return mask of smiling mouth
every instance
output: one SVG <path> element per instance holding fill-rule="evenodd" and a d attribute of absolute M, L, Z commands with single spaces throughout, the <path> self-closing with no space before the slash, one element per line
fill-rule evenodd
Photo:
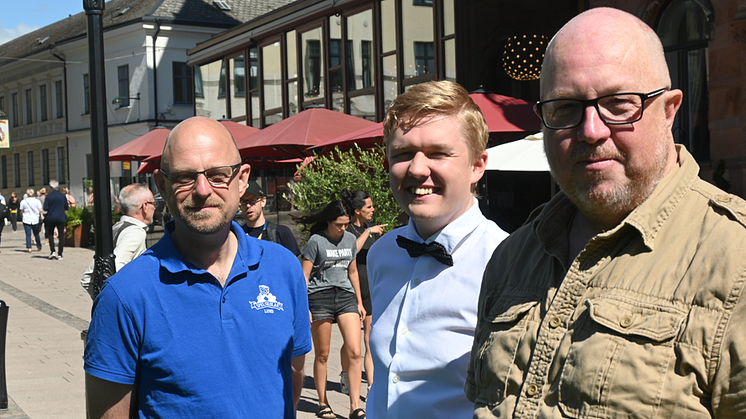
<path fill-rule="evenodd" d="M 410 187 L 409 189 L 410 193 L 414 194 L 415 195 L 421 196 L 433 194 L 434 189 L 432 187 L 428 188 L 418 187 Z"/>

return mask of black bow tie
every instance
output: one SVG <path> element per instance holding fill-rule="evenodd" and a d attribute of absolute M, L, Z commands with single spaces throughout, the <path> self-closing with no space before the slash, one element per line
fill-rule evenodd
<path fill-rule="evenodd" d="M 396 240 L 398 246 L 406 250 L 410 257 L 418 257 L 426 254 L 432 257 L 438 261 L 448 266 L 453 266 L 453 261 L 452 256 L 448 253 L 443 245 L 435 241 L 428 243 L 419 243 L 411 240 L 399 235 Z"/>

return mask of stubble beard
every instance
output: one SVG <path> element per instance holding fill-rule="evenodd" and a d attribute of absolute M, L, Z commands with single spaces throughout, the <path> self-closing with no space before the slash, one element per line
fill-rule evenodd
<path fill-rule="evenodd" d="M 592 174 L 582 183 L 573 178 L 557 180 L 558 184 L 568 197 L 581 211 L 589 219 L 617 219 L 621 221 L 624 218 L 648 198 L 665 175 L 666 165 L 670 151 L 662 141 L 656 152 L 657 158 L 653 164 L 647 167 L 630 165 L 628 155 L 618 150 L 592 149 L 587 145 L 576 148 L 570 161 L 573 162 L 591 156 L 600 156 L 614 158 L 623 163 L 625 170 L 625 177 L 614 185 L 607 185 L 611 181 L 605 172 L 596 172 Z"/>
<path fill-rule="evenodd" d="M 192 199 L 188 199 L 178 204 L 179 210 L 178 214 L 173 215 L 179 218 L 188 229 L 196 233 L 203 234 L 213 234 L 222 230 L 231 222 L 232 218 L 228 216 L 225 211 L 224 204 L 219 202 L 207 201 L 204 204 L 198 205 Z M 211 206 L 217 208 L 222 216 L 216 217 L 212 214 L 198 211 L 205 206 Z M 217 218 L 213 222 L 209 222 L 210 218 Z"/>

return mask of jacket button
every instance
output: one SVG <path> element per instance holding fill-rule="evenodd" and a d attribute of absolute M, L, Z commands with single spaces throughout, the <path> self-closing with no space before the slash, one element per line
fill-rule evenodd
<path fill-rule="evenodd" d="M 620 325 L 625 328 L 627 328 L 631 326 L 632 324 L 632 318 L 629 316 L 624 316 L 620 321 Z"/>
<path fill-rule="evenodd" d="M 550 319 L 549 324 L 550 328 L 554 329 L 560 326 L 561 324 L 562 323 L 560 318 L 556 316 Z"/>
<path fill-rule="evenodd" d="M 538 394 L 539 390 L 538 386 L 536 384 L 532 384 L 528 386 L 527 391 L 526 390 L 527 395 L 532 397 Z"/>

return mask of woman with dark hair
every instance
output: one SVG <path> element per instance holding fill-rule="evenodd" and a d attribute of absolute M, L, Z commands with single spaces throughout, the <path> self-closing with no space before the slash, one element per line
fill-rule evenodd
<path fill-rule="evenodd" d="M 329 405 L 326 393 L 327 381 L 327 366 L 330 350 L 332 323 L 336 320 L 345 345 L 349 363 L 350 393 L 350 419 L 365 418 L 365 412 L 360 406 L 360 386 L 362 373 L 360 323 L 366 314 L 362 303 L 356 261 L 357 249 L 355 236 L 346 231 L 350 217 L 341 201 L 335 200 L 318 213 L 303 216 L 295 219 L 300 224 L 311 225 L 310 231 L 311 237 L 302 252 L 302 267 L 307 281 L 309 306 L 311 318 L 311 329 L 315 356 L 313 374 L 319 402 L 318 418 L 337 418 Z"/>
<path fill-rule="evenodd" d="M 372 307 L 369 288 L 366 262 L 368 250 L 375 241 L 376 237 L 383 235 L 383 228 L 388 224 L 374 225 L 371 221 L 375 210 L 370 195 L 366 192 L 361 190 L 351 191 L 344 189 L 339 193 L 350 217 L 350 222 L 348 226 L 348 231 L 355 235 L 358 255 L 356 259 L 362 300 L 366 312 L 366 316 L 363 321 L 365 350 L 364 363 L 368 388 L 372 387 L 373 379 L 373 364 L 369 343 L 372 319 Z M 347 372 L 349 363 L 346 357 L 346 348 L 343 344 L 340 350 L 342 369 L 340 381 L 344 394 L 349 392 L 349 383 Z"/>

